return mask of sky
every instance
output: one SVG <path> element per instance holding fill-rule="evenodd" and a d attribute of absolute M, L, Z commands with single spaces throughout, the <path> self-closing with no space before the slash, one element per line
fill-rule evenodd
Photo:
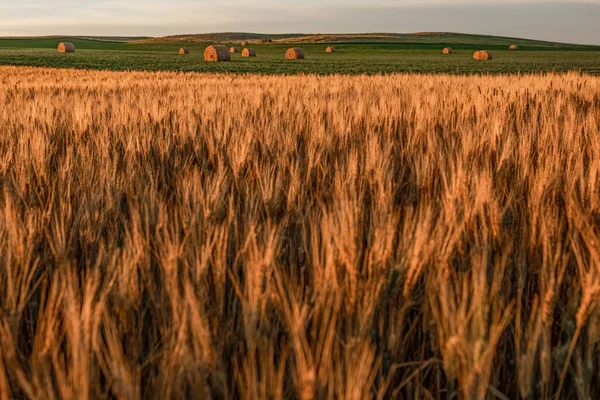
<path fill-rule="evenodd" d="M 600 45 L 600 0 L 413 0 L 226 0 L 212 1 L 172 0 L 168 1 L 146 0 L 0 0 L 0 36 L 76 35 L 119 36 L 157 36 L 217 32 L 296 33 L 351 33 L 384 32 L 404 33 L 419 32 L 455 32 L 520 37 L 553 41 Z"/>

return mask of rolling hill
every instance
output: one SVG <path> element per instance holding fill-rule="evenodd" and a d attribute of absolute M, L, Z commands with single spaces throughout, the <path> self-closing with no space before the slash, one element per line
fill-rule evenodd
<path fill-rule="evenodd" d="M 450 44 L 485 45 L 505 45 L 514 44 L 533 47 L 554 47 L 557 43 L 553 42 L 519 38 L 446 32 L 391 33 L 332 34 L 285 34 L 279 35 L 275 34 L 241 33 L 227 32 L 225 33 L 216 33 L 181 35 L 142 39 L 135 42 L 140 43 L 156 43 L 185 42 L 194 43 L 217 42 L 226 42 L 257 41 L 265 39 L 269 39 L 277 43 L 394 43 L 417 44 L 432 44 L 439 43 Z M 599 46 L 594 46 L 560 43 L 562 47 L 577 48 L 594 48 Z"/>

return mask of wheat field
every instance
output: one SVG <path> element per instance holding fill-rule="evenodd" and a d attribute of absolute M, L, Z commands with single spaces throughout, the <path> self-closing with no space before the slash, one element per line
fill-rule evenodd
<path fill-rule="evenodd" d="M 107 72 L 0 67 L 0 398 L 51 399 L 392 399 L 597 398 L 600 394 L 600 122 L 600 78 L 579 75 L 501 76 L 390 75 L 384 76 L 274 76 Z"/>

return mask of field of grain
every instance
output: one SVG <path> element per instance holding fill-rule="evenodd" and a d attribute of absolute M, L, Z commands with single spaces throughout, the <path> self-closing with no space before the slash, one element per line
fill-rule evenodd
<path fill-rule="evenodd" d="M 578 75 L 469 77 L 424 75 L 283 77 L 86 71 L 0 67 L 0 398 L 126 399 L 149 398 L 279 399 L 508 398 L 596 398 L 600 391 L 600 78 Z"/>

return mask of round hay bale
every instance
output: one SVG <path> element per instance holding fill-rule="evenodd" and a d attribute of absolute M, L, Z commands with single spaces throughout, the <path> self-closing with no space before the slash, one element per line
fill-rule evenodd
<path fill-rule="evenodd" d="M 240 45 L 244 47 L 248 45 L 248 41 L 243 41 L 240 43 L 242 44 Z"/>
<path fill-rule="evenodd" d="M 239 51 L 240 50 L 236 47 L 231 47 L 230 49 L 230 53 L 238 53 Z"/>
<path fill-rule="evenodd" d="M 479 50 L 481 51 L 476 51 L 473 56 L 474 59 L 477 60 L 482 61 L 491 60 L 494 58 L 493 57 L 492 53 L 486 50 Z"/>
<path fill-rule="evenodd" d="M 230 61 L 231 59 L 230 51 L 228 47 L 220 45 L 212 45 L 207 47 L 204 53 L 204 60 L 206 61 L 213 62 Z"/>
<path fill-rule="evenodd" d="M 242 57 L 256 57 L 256 50 L 253 48 L 245 48 L 242 52 Z"/>
<path fill-rule="evenodd" d="M 179 53 L 180 55 L 189 54 L 189 49 L 187 48 L 181 48 L 179 51 Z"/>
<path fill-rule="evenodd" d="M 326 53 L 332 53 L 336 51 L 335 47 L 331 46 L 328 46 L 326 49 Z"/>
<path fill-rule="evenodd" d="M 291 48 L 287 50 L 285 54 L 285 58 L 289 60 L 304 59 L 305 57 L 304 52 L 302 48 Z"/>
<path fill-rule="evenodd" d="M 58 52 L 61 53 L 71 53 L 75 52 L 75 47 L 73 43 L 65 42 L 61 42 L 58 46 Z"/>
<path fill-rule="evenodd" d="M 443 54 L 451 54 L 453 53 L 453 49 L 449 47 L 447 47 L 443 49 Z"/>
<path fill-rule="evenodd" d="M 520 50 L 519 49 L 518 45 L 514 45 L 514 44 L 510 46 L 509 49 L 509 50 L 514 51 Z"/>

